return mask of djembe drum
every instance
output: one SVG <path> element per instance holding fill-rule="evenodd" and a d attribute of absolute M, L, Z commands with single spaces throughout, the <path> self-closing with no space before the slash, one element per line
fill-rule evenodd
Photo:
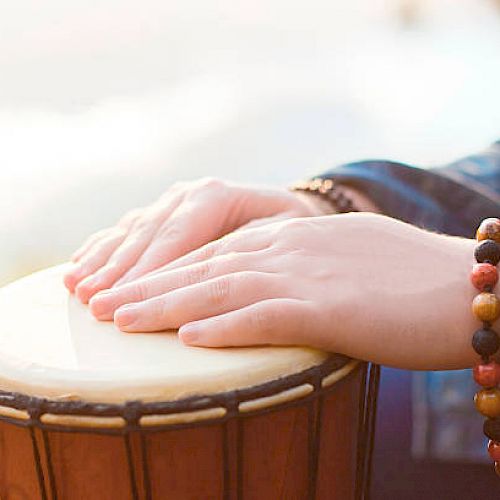
<path fill-rule="evenodd" d="M 124 334 L 111 323 L 99 323 L 80 302 L 68 295 L 62 284 L 63 268 L 57 267 L 24 278 L 0 289 L 0 496 L 1 500 L 40 499 L 130 500 L 144 499 L 187 500 L 234 499 L 257 500 L 298 499 L 342 500 L 361 498 L 367 485 L 377 369 L 342 356 L 299 347 L 265 347 L 210 349 L 187 347 L 179 342 L 175 333 Z"/>

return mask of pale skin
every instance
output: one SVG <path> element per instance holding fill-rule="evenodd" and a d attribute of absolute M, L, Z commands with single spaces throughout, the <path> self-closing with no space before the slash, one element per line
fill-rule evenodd
<path fill-rule="evenodd" d="M 175 186 L 154 204 L 128 215 L 116 226 L 91 237 L 73 256 L 74 266 L 65 276 L 66 286 L 101 320 L 112 320 L 124 332 L 178 330 L 179 337 L 186 345 L 211 347 L 270 344 L 308 345 L 387 365 L 410 369 L 449 369 L 469 367 L 478 360 L 470 344 L 472 334 L 480 325 L 470 311 L 475 292 L 468 278 L 473 262 L 474 240 L 433 233 L 380 214 L 378 208 L 362 193 L 349 188 L 349 194 L 363 211 L 359 213 L 323 215 L 331 210 L 329 205 L 313 196 L 279 189 L 252 188 L 209 179 Z"/>

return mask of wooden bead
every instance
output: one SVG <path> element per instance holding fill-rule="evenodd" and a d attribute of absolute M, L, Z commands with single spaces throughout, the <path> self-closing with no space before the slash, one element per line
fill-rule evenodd
<path fill-rule="evenodd" d="M 496 266 L 500 260 L 500 247 L 495 241 L 490 239 L 487 239 L 480 242 L 475 248 L 474 255 L 478 263 L 482 263 L 487 261 L 493 265 Z"/>
<path fill-rule="evenodd" d="M 476 365 L 473 369 L 473 375 L 475 382 L 484 387 L 489 387 L 489 388 L 497 386 L 500 382 L 500 365 L 494 361 L 488 363 L 484 363 Z"/>
<path fill-rule="evenodd" d="M 488 263 L 479 263 L 474 265 L 470 274 L 470 279 L 474 287 L 480 291 L 484 291 L 486 287 L 490 287 L 491 290 L 497 284 L 498 280 L 498 271 L 496 267 Z"/>
<path fill-rule="evenodd" d="M 483 431 L 486 437 L 496 442 L 500 442 L 500 419 L 488 419 L 484 421 L 483 427 Z"/>
<path fill-rule="evenodd" d="M 496 388 L 489 389 L 483 389 L 477 392 L 474 397 L 474 401 L 477 409 L 480 413 L 490 418 L 495 418 L 500 416 L 500 390 Z"/>
<path fill-rule="evenodd" d="M 497 442 L 493 440 L 489 440 L 487 449 L 490 456 L 494 461 L 500 461 L 500 442 Z"/>
<path fill-rule="evenodd" d="M 500 301 L 494 293 L 482 292 L 476 296 L 473 300 L 472 305 L 472 309 L 473 313 L 480 321 L 487 322 L 494 322 L 500 315 Z"/>
<path fill-rule="evenodd" d="M 479 242 L 486 239 L 490 239 L 500 243 L 500 219 L 496 218 L 487 218 L 482 221 L 476 233 L 476 237 Z"/>
<path fill-rule="evenodd" d="M 475 331 L 472 341 L 472 347 L 479 355 L 483 357 L 487 357 L 493 355 L 499 349 L 500 345 L 500 341 L 495 331 L 488 329 L 482 329 Z"/>

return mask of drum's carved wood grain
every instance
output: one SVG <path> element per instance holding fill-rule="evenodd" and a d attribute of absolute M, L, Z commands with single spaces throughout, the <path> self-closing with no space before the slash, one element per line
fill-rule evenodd
<path fill-rule="evenodd" d="M 236 441 L 237 418 L 243 429 L 241 485 L 244 500 L 304 500 L 308 498 L 309 460 L 308 405 L 311 401 L 310 395 L 282 408 L 278 406 L 271 411 L 234 417 L 227 422 L 227 434 L 229 470 L 227 500 L 237 500 Z M 200 421 L 196 427 L 160 431 L 145 435 L 153 499 L 186 500 L 219 500 L 224 498 L 223 441 L 224 421 L 216 423 Z M 48 430 L 58 496 L 58 500 L 97 500 L 132 499 L 123 438 L 119 436 L 73 433 Z M 358 437 L 359 399 L 364 370 L 359 368 L 334 384 L 322 395 L 323 401 L 316 495 L 316 500 L 354 500 L 356 464 L 356 446 Z M 0 494 L 2 499 L 11 500 L 39 499 L 40 495 L 32 460 L 26 460 L 32 453 L 28 429 L 0 421 L 0 450 L 2 462 L 0 478 Z M 139 435 L 132 431 L 131 439 L 139 498 L 144 499 L 141 473 Z M 41 446 L 44 477 L 48 477 L 45 452 Z"/>
<path fill-rule="evenodd" d="M 308 498 L 308 398 L 295 401 L 293 405 L 253 416 L 239 415 L 244 429 L 243 450 L 242 490 L 244 500 L 304 500 Z M 185 500 L 199 500 L 201 491 L 204 499 L 223 499 L 223 422 L 209 425 L 200 423 L 198 427 L 156 432 L 146 436 L 148 443 L 148 461 L 154 499 Z M 123 440 L 120 436 L 115 436 L 47 431 L 49 436 L 59 500 L 97 500 L 132 499 Z M 356 370 L 347 377 L 338 382 L 323 395 L 324 403 L 321 429 L 316 500 L 349 500 L 354 498 L 356 462 L 356 445 L 358 436 L 359 395 L 364 370 Z M 7 500 L 39 499 L 40 495 L 32 461 L 25 459 L 33 454 L 27 429 L 0 422 L 0 450 L 2 461 L 0 480 L 0 495 Z M 230 469 L 228 499 L 236 500 L 236 419 L 228 422 L 228 450 Z M 133 433 L 132 445 L 139 492 L 143 492 L 138 436 Z M 43 474 L 47 477 L 46 463 Z"/>
<path fill-rule="evenodd" d="M 93 499 L 98 500 L 127 499 L 131 498 L 129 479 L 125 457 L 124 444 L 122 439 L 118 437 L 87 434 L 83 435 L 67 433 L 50 432 L 50 439 L 54 464 L 54 468 L 59 500 L 84 500 Z"/>
<path fill-rule="evenodd" d="M 30 436 L 27 429 L 4 424 L 2 421 L 0 424 L 0 458 L 1 462 L 0 471 L 0 495 L 2 499 L 9 500 L 31 500 L 40 498 L 38 483 L 34 467 L 32 446 Z"/>
<path fill-rule="evenodd" d="M 223 428 L 220 424 L 215 426 L 194 428 L 182 430 L 166 431 L 148 436 L 149 461 L 152 481 L 153 498 L 158 499 L 164 498 L 173 499 L 197 500 L 201 498 L 208 500 L 220 500 L 223 496 L 223 472 L 222 467 L 223 459 L 222 436 Z"/>
<path fill-rule="evenodd" d="M 356 465 L 357 459 L 356 447 L 358 435 L 359 403 L 359 394 L 364 370 L 357 370 L 352 376 L 339 382 L 333 393 L 327 395 L 324 399 L 324 413 L 322 421 L 317 490 L 317 500 L 353 500 L 355 496 Z"/>

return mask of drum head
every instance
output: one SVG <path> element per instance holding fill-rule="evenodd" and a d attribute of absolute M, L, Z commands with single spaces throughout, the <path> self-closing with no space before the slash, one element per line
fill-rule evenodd
<path fill-rule="evenodd" d="M 117 329 L 112 322 L 99 322 L 89 313 L 88 308 L 67 292 L 61 280 L 66 266 L 58 266 L 29 276 L 8 285 L 0 290 L 0 389 L 46 398 L 54 399 L 120 403 L 130 400 L 157 401 L 175 400 L 196 395 L 207 395 L 257 385 L 305 370 L 320 364 L 327 359 L 328 353 L 301 347 L 199 348 L 183 346 L 175 332 L 149 333 L 124 333 Z"/>

